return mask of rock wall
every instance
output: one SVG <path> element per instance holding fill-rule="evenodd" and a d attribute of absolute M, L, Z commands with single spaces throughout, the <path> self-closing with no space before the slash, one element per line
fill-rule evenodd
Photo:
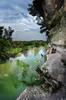
<path fill-rule="evenodd" d="M 51 54 L 48 55 L 48 59 L 46 63 L 41 67 L 42 72 L 43 72 L 43 68 L 46 67 L 50 76 L 56 80 L 62 83 L 62 87 L 57 90 L 57 91 L 53 93 L 52 94 L 50 90 L 49 93 L 46 93 L 40 86 L 36 87 L 38 86 L 29 87 L 19 96 L 20 97 L 16 99 L 19 100 L 66 100 L 66 0 L 44 0 L 44 3 L 43 1 L 42 5 L 44 12 L 44 14 L 46 18 L 47 23 L 49 26 L 49 27 L 54 24 L 56 20 L 56 23 L 54 27 L 53 25 L 52 31 L 51 29 L 49 34 L 51 38 L 51 43 L 57 51 L 55 52 L 57 53 Z M 63 8 L 62 6 L 63 4 Z M 59 19 L 60 17 L 60 21 Z"/>

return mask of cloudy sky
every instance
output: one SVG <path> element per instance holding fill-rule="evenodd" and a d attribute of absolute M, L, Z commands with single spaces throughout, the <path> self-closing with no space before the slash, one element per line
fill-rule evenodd
<path fill-rule="evenodd" d="M 11 26 L 15 31 L 13 34 L 13 39 L 16 40 L 45 40 L 46 38 L 44 34 L 42 36 L 39 32 L 40 30 L 38 25 L 36 23 L 35 17 L 33 17 L 30 15 L 29 14 L 28 9 L 27 11 L 28 5 L 28 4 L 32 2 L 32 0 L 0 0 L 0 25 L 4 25 L 6 27 Z"/>

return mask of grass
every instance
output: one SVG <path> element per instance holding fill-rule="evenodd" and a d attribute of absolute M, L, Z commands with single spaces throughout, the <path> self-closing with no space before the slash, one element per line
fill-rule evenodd
<path fill-rule="evenodd" d="M 12 55 L 16 55 L 22 51 L 22 48 L 11 48 L 10 51 L 7 52 Z"/>
<path fill-rule="evenodd" d="M 11 42 L 7 40 L 3 40 L 5 39 L 1 40 L 0 41 L 1 41 L 0 44 L 0 63 L 4 62 L 11 57 L 14 57 L 18 55 L 19 53 L 24 52 L 25 52 L 30 49 L 36 47 L 38 47 L 43 46 L 46 50 L 47 48 L 47 42 L 45 41 L 11 41 Z"/>

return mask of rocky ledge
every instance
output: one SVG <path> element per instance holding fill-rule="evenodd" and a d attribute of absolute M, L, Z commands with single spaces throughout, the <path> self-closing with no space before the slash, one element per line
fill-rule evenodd
<path fill-rule="evenodd" d="M 42 66 L 42 72 L 44 68 L 45 65 L 47 67 L 45 68 L 47 68 L 50 75 L 55 79 L 63 84 L 63 86 L 54 93 L 48 92 L 50 93 L 46 93 L 40 86 L 36 87 L 38 86 L 29 87 L 22 93 L 21 94 L 17 99 L 18 100 L 66 100 L 66 53 L 65 49 L 57 48 L 57 49 L 56 53 L 50 54 L 48 55 L 48 59 L 46 63 L 46 64 Z"/>

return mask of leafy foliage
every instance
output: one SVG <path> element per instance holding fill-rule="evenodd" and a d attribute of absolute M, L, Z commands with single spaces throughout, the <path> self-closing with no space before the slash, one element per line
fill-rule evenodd
<path fill-rule="evenodd" d="M 32 4 L 28 6 L 30 7 L 28 8 L 29 14 L 33 15 L 31 16 L 36 16 L 37 24 L 40 25 L 40 33 L 42 33 L 46 32 L 47 37 L 48 35 L 48 40 L 50 40 L 51 39 L 53 34 L 50 34 L 50 30 L 51 30 L 58 26 L 59 25 L 60 27 L 60 23 L 63 16 L 63 10 L 64 0 L 33 0 Z M 43 79 L 43 83 L 42 88 L 45 90 L 51 90 L 51 92 L 56 92 L 56 89 L 57 91 L 60 87 L 61 89 L 62 83 L 56 80 L 52 77 L 50 76 L 48 70 L 47 72 L 45 68 L 43 72 L 40 68 L 37 68 L 37 71 L 40 76 L 40 80 L 42 81 Z"/>
<path fill-rule="evenodd" d="M 12 39 L 12 34 L 14 31 L 14 29 L 13 31 L 11 27 L 7 27 L 9 28 L 7 29 L 2 26 L 0 26 L 0 39 L 3 39 L 1 38 L 6 39 Z"/>
<path fill-rule="evenodd" d="M 10 26 L 8 29 L 8 30 L 2 26 L 0 28 L 0 64 L 3 60 L 4 61 L 9 58 L 8 52 L 11 46 L 12 34 L 14 31 L 15 30 L 12 30 Z"/>
<path fill-rule="evenodd" d="M 36 17 L 37 21 L 37 24 L 40 25 L 40 33 L 46 32 L 46 34 L 49 38 L 49 30 L 50 30 L 56 26 L 58 23 L 59 25 L 59 23 L 61 19 L 61 14 L 59 12 L 59 8 L 60 10 L 64 3 L 64 0 L 53 0 L 55 1 L 47 0 L 33 0 L 32 4 L 29 4 L 28 10 L 29 12 L 29 14 L 33 15 L 31 16 L 36 16 L 37 18 Z"/>

